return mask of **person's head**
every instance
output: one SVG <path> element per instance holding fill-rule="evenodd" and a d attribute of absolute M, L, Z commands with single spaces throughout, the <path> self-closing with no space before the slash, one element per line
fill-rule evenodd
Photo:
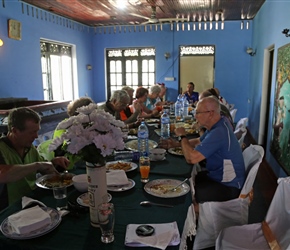
<path fill-rule="evenodd" d="M 40 123 L 41 119 L 39 115 L 34 111 L 31 109 L 24 107 L 20 107 L 22 108 L 16 108 L 11 111 L 8 116 L 8 133 L 9 137 L 13 140 L 14 143 L 17 143 L 17 146 L 26 147 L 30 147 L 33 142 L 37 137 L 38 139 L 38 132 L 40 128 Z"/>
<path fill-rule="evenodd" d="M 149 91 L 150 95 L 149 93 L 150 98 L 155 99 L 158 97 L 161 91 L 161 87 L 158 85 L 154 85 L 150 87 L 150 93 Z"/>
<path fill-rule="evenodd" d="M 68 104 L 67 109 L 67 114 L 70 116 L 74 116 L 78 114 L 78 112 L 76 112 L 77 109 L 84 106 L 88 106 L 91 103 L 93 103 L 93 100 L 91 98 L 87 97 L 80 97 L 80 98 L 73 101 Z"/>
<path fill-rule="evenodd" d="M 281 96 L 278 101 L 278 103 L 279 107 L 283 107 L 284 105 L 284 96 Z"/>
<path fill-rule="evenodd" d="M 166 89 L 167 89 L 164 83 L 157 83 L 157 85 L 159 85 L 161 89 L 160 94 L 159 92 L 159 97 L 162 98 L 163 98 L 166 93 Z"/>
<path fill-rule="evenodd" d="M 112 97 L 111 95 L 110 101 L 113 106 L 115 111 L 119 112 L 125 109 L 129 103 L 130 101 L 130 97 L 126 91 L 124 90 L 116 90 L 115 92 L 114 90 Z"/>
<path fill-rule="evenodd" d="M 130 100 L 129 104 L 132 104 L 133 99 L 134 89 L 129 86 L 125 86 L 121 89 L 124 90 L 128 93 L 128 94 L 130 98 Z"/>
<path fill-rule="evenodd" d="M 197 104 L 195 115 L 195 117 L 200 126 L 210 129 L 220 118 L 220 103 L 218 99 L 217 98 L 213 96 L 208 96 L 210 97 L 205 97 L 200 100 Z"/>
<path fill-rule="evenodd" d="M 219 96 L 217 95 L 216 91 L 212 88 L 210 89 L 208 89 L 200 93 L 199 98 L 199 100 L 203 99 L 205 97 L 213 96 L 217 98 L 217 100 Z"/>
<path fill-rule="evenodd" d="M 192 93 L 194 90 L 195 86 L 193 82 L 189 82 L 187 85 L 187 92 Z"/>
<path fill-rule="evenodd" d="M 138 87 L 136 91 L 136 95 L 135 96 L 139 101 L 144 102 L 146 101 L 148 94 L 149 91 L 147 91 L 149 90 L 143 87 Z"/>
<path fill-rule="evenodd" d="M 220 92 L 218 88 L 213 88 L 218 96 L 220 96 Z"/>

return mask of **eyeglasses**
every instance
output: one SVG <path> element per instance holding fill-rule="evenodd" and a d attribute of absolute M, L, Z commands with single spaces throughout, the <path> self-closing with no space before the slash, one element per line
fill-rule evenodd
<path fill-rule="evenodd" d="M 204 113 L 208 113 L 214 110 L 210 110 L 208 111 L 196 111 L 195 114 L 196 115 Z"/>

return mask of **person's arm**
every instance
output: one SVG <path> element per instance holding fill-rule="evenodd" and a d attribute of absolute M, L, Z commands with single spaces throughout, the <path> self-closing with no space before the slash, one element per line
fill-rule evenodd
<path fill-rule="evenodd" d="M 29 174 L 35 172 L 39 172 L 43 174 L 49 174 L 58 173 L 51 162 L 36 162 L 34 163 L 22 165 L 7 165 L 1 164 L 0 167 L 0 183 L 5 183 L 14 182 L 19 180 L 23 178 Z"/>

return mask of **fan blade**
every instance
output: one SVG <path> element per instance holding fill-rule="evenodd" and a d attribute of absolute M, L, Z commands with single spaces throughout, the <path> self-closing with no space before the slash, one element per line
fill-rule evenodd
<path fill-rule="evenodd" d="M 162 18 L 158 20 L 160 21 L 158 22 L 172 22 L 183 21 L 186 19 L 180 18 Z"/>
<path fill-rule="evenodd" d="M 129 15 L 135 16 L 141 18 L 149 20 L 150 18 L 145 16 L 133 13 L 129 13 Z"/>
<path fill-rule="evenodd" d="M 143 25 L 144 25 L 152 23 L 149 21 L 147 21 L 140 24 Z"/>

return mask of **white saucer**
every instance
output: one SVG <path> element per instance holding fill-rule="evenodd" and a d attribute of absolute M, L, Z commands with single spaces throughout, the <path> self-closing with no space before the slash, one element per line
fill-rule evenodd
<path fill-rule="evenodd" d="M 167 158 L 164 156 L 164 158 L 160 160 L 155 160 L 150 158 L 150 161 L 155 161 L 153 162 L 158 161 L 163 161 Z"/>
<path fill-rule="evenodd" d="M 82 206 L 87 207 L 89 207 L 89 195 L 87 191 L 86 193 L 84 193 L 77 198 L 77 203 Z M 107 202 L 110 202 L 112 198 L 111 194 L 107 193 L 108 197 L 108 198 Z"/>

